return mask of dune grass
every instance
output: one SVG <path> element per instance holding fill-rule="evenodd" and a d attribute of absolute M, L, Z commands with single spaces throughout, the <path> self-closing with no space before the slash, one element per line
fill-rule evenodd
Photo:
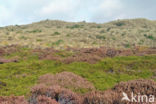
<path fill-rule="evenodd" d="M 0 46 L 4 46 L 13 45 L 15 44 L 20 45 L 31 48 L 38 48 L 38 47 L 42 48 L 53 47 L 59 49 L 64 49 L 68 47 L 81 48 L 97 47 L 101 46 L 117 48 L 129 48 L 137 46 L 154 47 L 156 47 L 156 22 L 154 21 L 149 20 L 145 19 L 127 19 L 125 20 L 118 20 L 102 24 L 91 23 L 81 22 L 73 23 L 75 22 L 54 21 L 50 20 L 41 21 L 39 22 L 26 25 L 21 25 L 9 26 L 1 28 L 0 29 Z"/>

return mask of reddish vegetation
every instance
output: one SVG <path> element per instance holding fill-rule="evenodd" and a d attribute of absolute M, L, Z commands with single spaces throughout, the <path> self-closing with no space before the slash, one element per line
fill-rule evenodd
<path fill-rule="evenodd" d="M 4 55 L 5 51 L 2 49 L 0 49 L 0 56 Z"/>
<path fill-rule="evenodd" d="M 49 87 L 45 85 L 38 85 L 34 87 L 33 86 L 32 92 L 32 96 L 30 98 L 29 102 L 32 104 L 36 104 L 36 103 L 38 96 L 46 96 L 52 98 L 50 99 L 54 99 L 61 104 L 82 104 L 81 100 L 82 101 L 80 96 L 79 96 L 73 92 L 67 89 L 62 88 L 59 86 L 51 86 Z"/>
<path fill-rule="evenodd" d="M 88 93 L 84 96 L 84 100 L 83 103 L 86 104 L 121 104 L 123 103 L 119 100 L 122 98 L 119 94 L 114 91 L 109 90 L 107 91 L 102 92 L 96 91 L 95 91 Z"/>
<path fill-rule="evenodd" d="M 71 84 L 71 86 L 76 86 L 73 83 L 72 79 L 74 78 L 75 82 L 75 83 L 80 85 L 77 87 L 84 87 L 83 83 L 88 83 L 87 81 L 82 78 L 69 72 L 62 72 L 62 73 L 54 75 L 47 74 L 43 76 L 40 77 L 39 82 L 43 84 L 39 84 L 33 87 L 31 91 L 31 95 L 28 101 L 25 100 L 23 96 L 21 97 L 0 97 L 0 104 L 136 104 L 138 103 L 133 103 L 122 101 L 121 102 L 122 96 L 123 98 L 122 92 L 124 92 L 131 98 L 129 95 L 131 95 L 132 92 L 136 94 L 140 93 L 142 95 L 148 95 L 146 96 L 152 95 L 156 96 L 156 82 L 152 80 L 144 80 L 142 79 L 138 80 L 134 80 L 126 82 L 121 82 L 114 87 L 114 88 L 104 91 L 92 91 L 87 93 L 83 95 L 80 95 L 71 91 L 71 90 L 64 88 L 63 85 L 66 85 L 64 86 Z M 71 80 L 69 79 L 68 75 L 70 75 L 71 76 Z M 67 78 L 67 83 L 65 82 L 61 82 L 61 81 L 65 81 Z M 78 81 L 78 80 L 82 80 L 83 81 Z M 47 81 L 46 83 L 46 79 L 47 77 Z M 56 79 L 56 83 L 54 80 Z M 149 104 L 151 103 L 147 103 L 145 104 Z M 75 78 L 79 78 L 77 79 L 75 79 Z M 61 86 L 61 87 L 59 86 L 60 84 Z M 58 78 L 55 77 L 57 76 Z M 63 78 L 60 77 L 62 76 Z M 52 82 L 49 81 L 51 80 Z M 48 86 L 46 85 L 49 84 Z M 156 102 L 155 103 L 152 104 L 155 104 Z"/>
<path fill-rule="evenodd" d="M 20 46 L 12 45 L 11 46 L 1 47 L 0 50 L 0 56 L 1 56 L 13 53 L 19 51 L 19 50 L 21 47 Z"/>
<path fill-rule="evenodd" d="M 38 96 L 37 99 L 37 104 L 58 104 L 60 103 L 56 102 L 56 100 L 49 98 L 51 97 L 42 96 Z"/>
<path fill-rule="evenodd" d="M 134 55 L 139 56 L 152 54 L 156 54 L 156 48 L 147 48 L 137 47 L 133 49 L 115 49 L 103 47 L 99 47 L 101 48 L 85 48 L 79 49 L 69 48 L 65 50 L 64 51 L 68 53 L 72 52 L 74 54 L 66 55 L 68 56 L 64 55 L 63 57 L 60 55 L 57 54 L 61 52 L 60 50 L 56 50 L 52 48 L 42 49 L 34 49 L 33 52 L 39 54 L 39 58 L 42 59 L 52 60 L 59 61 L 63 62 L 68 64 L 74 62 L 82 62 L 95 63 L 103 58 L 107 57 L 122 56 L 127 56 Z M 6 47 L 0 48 L 0 56 L 2 56 L 7 54 L 11 54 L 11 53 L 20 51 L 21 46 L 8 46 Z M 10 60 L 2 60 L 2 62 L 4 61 L 4 63 L 9 61 Z M 61 54 L 65 54 L 63 51 Z"/>
<path fill-rule="evenodd" d="M 103 91 L 105 92 L 100 92 L 94 91 L 89 93 L 84 96 L 84 104 L 142 104 L 140 103 L 133 103 L 122 101 L 121 100 L 123 96 L 122 93 L 125 92 L 129 97 L 130 98 L 132 97 L 130 96 L 132 92 L 135 94 L 141 93 L 139 94 L 142 95 L 148 95 L 146 96 L 152 95 L 156 96 L 156 82 L 152 80 L 131 80 L 133 81 L 123 82 L 122 82 L 118 84 L 113 88 L 111 90 Z M 145 104 L 149 104 L 151 103 L 147 103 Z M 155 104 L 156 102 L 156 100 L 155 103 L 152 104 Z"/>
<path fill-rule="evenodd" d="M 50 49 L 45 49 L 43 50 L 39 49 L 34 50 L 34 52 L 38 52 L 40 57 L 40 59 L 45 59 L 59 61 L 63 62 L 68 64 L 74 62 L 82 62 L 95 63 L 105 57 L 123 56 L 129 56 L 134 55 L 139 56 L 151 54 L 156 54 L 156 49 L 154 48 L 144 48 L 142 49 L 141 47 L 137 47 L 133 49 L 122 50 L 116 49 L 110 49 L 103 47 L 99 48 L 92 48 L 76 49 L 70 48 L 64 51 L 72 52 L 71 51 L 75 54 L 66 57 L 62 57 L 58 55 L 55 54 L 59 52 L 60 52 L 60 51 L 52 49 L 48 48 Z"/>
<path fill-rule="evenodd" d="M 0 58 L 0 64 L 13 62 L 17 62 L 19 60 L 15 59 L 8 59 Z"/>
<path fill-rule="evenodd" d="M 81 89 L 93 90 L 94 88 L 94 87 L 91 83 L 79 76 L 70 72 L 63 72 L 59 73 L 55 75 L 48 74 L 44 75 L 39 78 L 39 82 L 40 84 L 53 85 L 58 85 L 65 88 L 74 89 L 76 90 Z"/>
<path fill-rule="evenodd" d="M 0 97 L 0 104 L 27 104 L 29 103 L 25 100 L 24 96 L 14 97 L 16 96 L 12 96 L 10 97 Z"/>
<path fill-rule="evenodd" d="M 133 92 L 137 94 L 139 93 L 145 95 L 152 95 L 156 96 L 156 82 L 152 80 L 145 80 L 142 79 L 138 80 L 134 80 L 126 82 L 122 82 L 117 85 L 113 88 L 113 90 L 119 92 L 117 93 L 126 92 L 127 94 L 131 94 L 129 93 Z"/>
<path fill-rule="evenodd" d="M 17 46 L 11 45 L 13 46 L 9 46 L 1 48 L 0 49 L 0 64 L 13 62 L 17 62 L 18 60 L 17 56 L 16 58 L 9 59 L 3 58 L 4 55 L 8 55 L 13 53 L 19 51 L 19 46 Z"/>

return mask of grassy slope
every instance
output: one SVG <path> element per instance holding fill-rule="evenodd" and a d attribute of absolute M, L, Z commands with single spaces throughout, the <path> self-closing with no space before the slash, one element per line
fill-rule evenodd
<path fill-rule="evenodd" d="M 27 25 L 18 26 L 18 25 L 14 26 L 10 26 L 2 28 L 0 28 L 0 46 L 4 46 L 14 44 L 18 44 L 23 45 L 29 47 L 40 47 L 44 48 L 46 47 L 65 48 L 69 46 L 72 47 L 92 47 L 107 46 L 119 48 L 130 48 L 134 46 L 138 46 L 156 47 L 156 21 L 152 21 L 144 19 L 132 19 L 130 20 L 120 20 L 107 23 L 103 24 L 89 23 L 82 22 L 76 23 L 70 22 L 56 21 L 52 21 L 48 20 L 35 23 Z"/>
<path fill-rule="evenodd" d="M 30 51 L 26 49 L 21 50 L 23 51 L 17 53 L 13 53 L 12 55 L 5 57 L 10 57 L 17 56 L 21 59 L 18 63 L 14 63 L 0 64 L 0 80 L 1 82 L 5 82 L 8 86 L 0 88 L 0 96 L 6 96 L 14 94 L 15 95 L 25 95 L 29 94 L 31 86 L 32 86 L 37 83 L 37 81 L 38 77 L 44 74 L 48 73 L 52 73 L 52 74 L 64 71 L 68 71 L 73 72 L 85 78 L 94 84 L 97 89 L 100 90 L 105 90 L 112 87 L 117 83 L 121 81 L 125 81 L 133 79 L 143 78 L 148 79 L 154 79 L 156 72 L 155 73 L 156 63 L 156 56 L 134 56 L 122 57 L 106 58 L 99 62 L 95 64 L 91 64 L 80 62 L 76 62 L 69 64 L 65 64 L 58 62 L 43 60 L 39 60 L 37 56 L 37 55 L 30 53 Z M 86 92 L 82 89 L 80 89 L 80 90 L 76 92 Z"/>

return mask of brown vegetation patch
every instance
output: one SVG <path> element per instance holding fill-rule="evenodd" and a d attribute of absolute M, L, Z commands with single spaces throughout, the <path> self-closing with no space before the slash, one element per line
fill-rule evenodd
<path fill-rule="evenodd" d="M 32 88 L 32 96 L 31 96 L 29 101 L 30 103 L 31 104 L 36 104 L 37 100 L 39 96 L 44 96 L 48 97 L 52 99 L 54 99 L 61 104 L 82 104 L 82 101 L 80 96 L 73 92 L 67 89 L 62 88 L 59 86 L 50 86 L 42 85 L 38 85 Z"/>
<path fill-rule="evenodd" d="M 12 53 L 17 52 L 21 49 L 19 48 L 23 48 L 20 46 L 15 45 L 11 45 L 9 46 L 1 47 L 0 50 L 0 56 L 12 54 Z"/>
<path fill-rule="evenodd" d="M 49 98 L 51 97 L 42 96 L 38 96 L 37 99 L 37 104 L 58 104 L 60 103 L 56 102 L 56 100 Z"/>
<path fill-rule="evenodd" d="M 71 72 L 62 72 L 60 73 L 59 73 L 55 75 L 48 74 L 44 75 L 39 78 L 39 82 L 40 84 L 53 85 L 58 85 L 62 87 L 71 89 L 76 90 L 82 89 L 89 90 L 93 90 L 94 88 L 93 84 L 92 84 L 83 78 Z"/>
<path fill-rule="evenodd" d="M 9 96 L 11 97 L 0 97 L 0 104 L 30 104 L 25 100 L 24 96 L 17 96 L 19 97 L 13 96 Z"/>
<path fill-rule="evenodd" d="M 96 62 L 101 60 L 103 58 L 107 57 L 124 56 L 131 56 L 133 55 L 140 56 L 152 54 L 156 54 L 156 49 L 154 48 L 144 48 L 136 47 L 133 49 L 126 49 L 128 50 L 124 49 L 125 50 L 119 49 L 114 49 L 102 47 L 98 48 L 85 48 L 79 49 L 69 48 L 64 51 L 71 52 L 71 50 L 74 54 L 64 57 L 62 57 L 56 54 L 60 52 L 59 50 L 52 49 L 48 48 L 50 49 L 37 50 L 33 51 L 39 53 L 39 55 L 40 59 L 44 59 L 51 60 L 59 61 L 63 62 L 67 64 L 74 62 L 87 62 L 92 64 L 96 63 Z"/>
<path fill-rule="evenodd" d="M 4 97 L 0 97 L 0 104 L 142 104 L 140 103 L 134 103 L 123 101 L 121 101 L 123 96 L 121 92 L 125 92 L 129 97 L 130 99 L 131 92 L 135 93 L 136 94 L 140 93 L 140 95 L 148 95 L 146 96 L 152 95 L 156 96 L 156 82 L 155 82 L 152 80 L 145 80 L 141 79 L 139 80 L 134 80 L 126 82 L 121 82 L 114 87 L 114 88 L 104 91 L 92 91 L 87 93 L 83 95 L 78 95 L 80 94 L 75 93 L 68 89 L 55 85 L 48 86 L 44 84 L 39 84 L 33 87 L 31 91 L 31 95 L 28 102 L 25 100 L 23 96 L 15 97 L 16 96 Z M 151 104 L 152 103 L 145 103 L 147 104 Z M 153 104 L 155 104 L 156 102 L 154 102 Z"/>
<path fill-rule="evenodd" d="M 125 92 L 131 100 L 131 93 L 133 92 L 134 94 L 147 95 L 149 97 L 151 95 L 152 95 L 156 96 L 156 82 L 152 80 L 145 80 L 141 79 L 139 80 L 134 80 L 126 82 L 121 82 L 115 86 L 115 87 L 110 90 L 107 90 L 102 92 L 96 91 L 90 92 L 84 95 L 84 104 L 140 104 L 142 103 L 138 103 L 122 101 L 121 100 L 123 96 L 122 93 Z M 152 103 L 147 102 L 146 104 L 150 104 Z M 156 103 L 156 100 L 154 103 L 151 104 L 154 104 Z"/>
<path fill-rule="evenodd" d="M 0 64 L 8 63 L 13 62 L 18 62 L 18 59 L 8 59 L 0 58 Z"/>
<path fill-rule="evenodd" d="M 114 87 L 113 90 L 119 92 L 119 93 L 122 92 L 127 92 L 125 93 L 130 94 L 132 92 L 138 94 L 139 93 L 143 95 L 152 95 L 156 96 L 156 82 L 152 80 L 145 80 L 141 79 L 139 80 L 134 80 L 126 82 L 121 82 Z"/>
<path fill-rule="evenodd" d="M 121 103 L 121 99 L 122 97 L 117 93 L 114 91 L 108 90 L 103 92 L 97 91 L 95 91 L 87 93 L 84 97 L 84 99 L 83 104 L 123 104 Z"/>
<path fill-rule="evenodd" d="M 4 49 L 0 49 L 0 56 L 3 56 L 5 52 Z"/>

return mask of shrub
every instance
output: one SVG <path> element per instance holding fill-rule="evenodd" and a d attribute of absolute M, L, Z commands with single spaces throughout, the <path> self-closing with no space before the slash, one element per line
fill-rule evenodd
<path fill-rule="evenodd" d="M 155 40 L 155 38 L 151 35 L 144 34 L 145 37 L 152 40 Z"/>
<path fill-rule="evenodd" d="M 102 28 L 102 26 L 98 25 L 97 28 Z"/>
<path fill-rule="evenodd" d="M 30 104 L 25 100 L 24 96 L 17 96 L 19 97 L 13 96 L 9 96 L 11 97 L 0 97 L 0 104 Z"/>
<path fill-rule="evenodd" d="M 57 46 L 64 42 L 63 40 L 59 40 L 53 43 L 52 44 L 52 45 L 56 45 Z"/>
<path fill-rule="evenodd" d="M 74 29 L 75 28 L 83 28 L 83 25 L 76 24 L 72 26 L 66 26 L 66 28 Z"/>
<path fill-rule="evenodd" d="M 116 56 L 117 52 L 117 51 L 112 49 L 108 49 L 106 52 L 106 56 L 111 57 L 112 57 Z"/>
<path fill-rule="evenodd" d="M 39 29 L 38 29 L 34 30 L 33 29 L 32 33 L 39 33 L 43 31 Z"/>
<path fill-rule="evenodd" d="M 37 85 L 31 89 L 33 90 L 31 91 L 32 95 L 29 100 L 30 103 L 32 104 L 36 104 L 37 101 L 39 96 L 50 97 L 48 98 L 54 99 L 61 104 L 82 104 L 82 102 L 81 97 L 69 90 L 62 88 L 59 86 L 51 86 L 49 87 L 45 85 Z"/>
<path fill-rule="evenodd" d="M 37 99 L 37 103 L 35 104 L 58 104 L 60 103 L 56 102 L 56 100 L 49 98 L 51 97 L 42 96 L 38 96 Z"/>
<path fill-rule="evenodd" d="M 69 37 L 72 35 L 68 34 L 65 36 Z"/>
<path fill-rule="evenodd" d="M 7 84 L 4 82 L 0 81 L 0 88 L 5 87 Z M 0 61 L 0 63 L 1 63 L 1 62 Z"/>
<path fill-rule="evenodd" d="M 121 103 L 120 99 L 122 98 L 119 94 L 113 91 L 109 90 L 108 90 L 104 92 L 95 91 L 85 94 L 83 102 L 83 104 L 124 104 L 122 103 Z"/>
<path fill-rule="evenodd" d="M 27 40 L 28 38 L 24 36 L 21 36 L 20 39 Z"/>
<path fill-rule="evenodd" d="M 100 33 L 105 33 L 105 30 L 101 30 Z"/>
<path fill-rule="evenodd" d="M 103 36 L 97 35 L 96 38 L 99 39 L 105 40 L 106 39 L 105 36 Z"/>
<path fill-rule="evenodd" d="M 58 32 L 54 32 L 53 35 L 60 35 L 60 33 Z"/>
<path fill-rule="evenodd" d="M 124 44 L 125 49 L 126 48 L 130 48 L 131 47 L 130 44 Z"/>
<path fill-rule="evenodd" d="M 26 32 L 30 33 L 39 33 L 43 31 L 39 29 L 35 29 L 36 30 L 28 31 Z"/>
<path fill-rule="evenodd" d="M 121 21 L 119 21 L 114 24 L 117 26 L 121 26 L 125 25 L 125 23 Z"/>
<path fill-rule="evenodd" d="M 42 41 L 42 39 L 38 39 L 35 41 L 40 42 Z"/>
<path fill-rule="evenodd" d="M 129 96 L 132 92 L 136 94 L 137 94 L 139 93 L 145 95 L 152 95 L 156 96 L 156 82 L 152 80 L 148 80 L 140 79 L 138 80 L 134 80 L 126 82 L 121 82 L 114 87 L 113 90 L 119 92 L 126 92 Z"/>
<path fill-rule="evenodd" d="M 108 29 L 107 27 L 107 32 L 111 30 L 111 27 L 109 27 Z"/>
<path fill-rule="evenodd" d="M 123 36 L 124 36 L 127 34 L 125 33 L 120 34 Z"/>
<path fill-rule="evenodd" d="M 76 90 L 82 89 L 89 90 L 93 90 L 94 88 L 94 86 L 89 82 L 83 78 L 71 72 L 63 72 L 56 74 L 57 75 L 46 74 L 42 76 L 39 78 L 39 82 L 40 84 L 53 85 L 58 85 L 62 87 L 71 89 Z"/>

